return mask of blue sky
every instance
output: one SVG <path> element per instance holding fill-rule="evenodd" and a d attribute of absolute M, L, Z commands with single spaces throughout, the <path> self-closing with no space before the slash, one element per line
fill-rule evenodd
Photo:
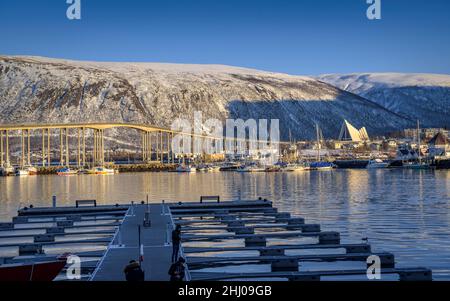
<path fill-rule="evenodd" d="M 35 55 L 83 60 L 168 62 L 181 63 L 211 63 L 233 65 L 294 74 L 309 74 L 363 72 L 403 72 L 450 73 L 450 0 L 382 0 L 382 20 L 370 21 L 366 18 L 367 0 L 129 0 L 125 1 L 109 0 L 82 0 L 82 20 L 71 21 L 66 18 L 67 0 L 0 0 L 0 54 L 19 55 Z"/>

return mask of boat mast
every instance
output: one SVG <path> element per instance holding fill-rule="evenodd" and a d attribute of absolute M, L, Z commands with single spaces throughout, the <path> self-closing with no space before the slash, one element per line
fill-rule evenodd
<path fill-rule="evenodd" d="M 417 122 L 417 142 L 418 154 L 419 164 L 421 161 L 421 153 L 420 146 L 421 142 L 420 133 L 420 124 L 418 119 Z"/>
<path fill-rule="evenodd" d="M 316 124 L 316 128 L 317 142 L 317 151 L 318 149 L 317 156 L 317 161 L 319 162 L 321 161 L 320 152 L 321 147 L 320 140 L 319 126 L 317 122 Z"/>

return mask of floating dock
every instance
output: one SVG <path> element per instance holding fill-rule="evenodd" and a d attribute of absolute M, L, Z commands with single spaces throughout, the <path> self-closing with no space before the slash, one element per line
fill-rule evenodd
<path fill-rule="evenodd" d="M 261 279 L 282 279 L 298 281 L 315 281 L 325 277 L 366 276 L 366 268 L 350 269 L 325 268 L 321 270 L 304 270 L 303 263 L 312 262 L 327 265 L 338 262 L 361 262 L 363 268 L 371 255 L 380 259 L 381 275 L 393 275 L 399 280 L 432 280 L 432 271 L 426 268 L 396 268 L 395 255 L 385 252 L 373 253 L 369 244 L 342 244 L 339 232 L 322 230 L 319 224 L 307 224 L 304 218 L 278 211 L 270 201 L 262 199 L 246 201 L 221 201 L 219 197 L 202 197 L 200 202 L 162 202 L 158 204 L 136 203 L 97 206 L 96 201 L 77 201 L 74 207 L 21 208 L 12 222 L 0 223 L 0 248 L 16 248 L 16 256 L 0 258 L 0 263 L 40 262 L 56 259 L 59 247 L 82 258 L 83 280 L 96 281 L 125 281 L 124 268 L 132 260 L 140 260 L 147 281 L 169 281 L 168 270 L 171 264 L 172 245 L 171 232 L 177 223 L 182 226 L 182 242 L 181 255 L 186 258 L 186 281 Z M 270 266 L 270 270 L 263 272 L 234 273 L 221 271 L 221 267 L 263 265 Z M 305 254 L 290 254 L 294 251 L 309 251 Z"/>

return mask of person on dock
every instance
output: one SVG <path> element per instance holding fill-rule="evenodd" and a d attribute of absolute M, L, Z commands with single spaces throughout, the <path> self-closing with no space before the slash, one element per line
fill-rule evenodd
<path fill-rule="evenodd" d="M 177 262 L 179 254 L 180 247 L 181 241 L 181 225 L 177 224 L 175 230 L 172 231 L 172 243 L 173 247 L 172 258 L 172 263 L 173 263 Z"/>
<path fill-rule="evenodd" d="M 185 276 L 185 259 L 182 257 L 180 257 L 177 262 L 173 263 L 170 268 L 168 274 L 169 272 L 170 277 L 170 281 L 183 281 Z"/>
<path fill-rule="evenodd" d="M 144 271 L 141 268 L 140 264 L 134 260 L 131 260 L 124 270 L 125 276 L 127 281 L 132 282 L 137 282 L 144 281 L 145 277 Z"/>

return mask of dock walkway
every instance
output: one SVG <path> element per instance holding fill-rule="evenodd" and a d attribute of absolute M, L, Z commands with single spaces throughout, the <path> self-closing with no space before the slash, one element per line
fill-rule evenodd
<path fill-rule="evenodd" d="M 167 206 L 162 204 L 151 204 L 149 205 L 136 205 L 130 208 L 125 217 L 115 237 L 90 279 L 92 281 L 124 281 L 125 278 L 123 270 L 130 260 L 134 260 L 138 261 L 140 254 L 138 228 L 141 227 L 141 245 L 143 245 L 143 258 L 142 267 L 145 272 L 145 281 L 169 281 L 168 271 L 171 264 L 171 255 L 172 249 L 171 245 L 167 243 L 169 233 L 168 226 L 172 228 L 172 220 Z M 143 227 L 145 213 L 148 207 L 150 211 L 150 215 L 151 227 Z"/>

